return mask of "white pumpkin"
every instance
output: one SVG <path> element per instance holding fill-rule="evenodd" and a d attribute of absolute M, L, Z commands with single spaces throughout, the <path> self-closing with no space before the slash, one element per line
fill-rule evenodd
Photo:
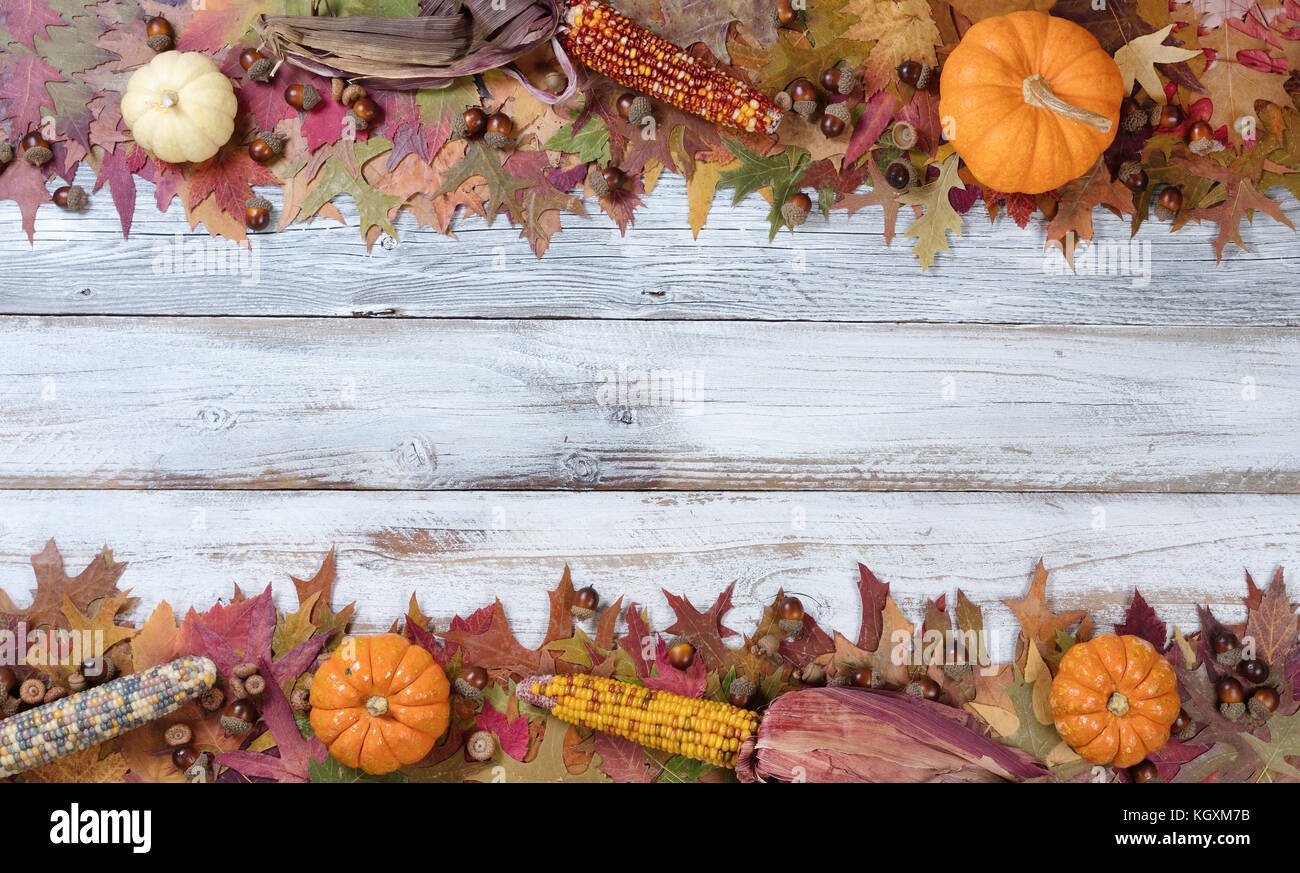
<path fill-rule="evenodd" d="M 132 74 L 121 102 L 122 115 L 136 142 L 160 160 L 169 162 L 202 161 L 214 156 L 233 134 L 237 102 L 231 82 L 208 57 L 200 53 L 169 51 L 157 55 L 147 64 Z"/>

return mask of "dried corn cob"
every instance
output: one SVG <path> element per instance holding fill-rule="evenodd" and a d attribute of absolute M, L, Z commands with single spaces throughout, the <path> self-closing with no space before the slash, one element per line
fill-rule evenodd
<path fill-rule="evenodd" d="M 184 657 L 101 685 L 18 714 L 0 722 L 0 777 L 6 777 L 50 762 L 64 755 L 89 748 L 167 714 L 210 689 L 216 681 L 216 669 L 212 661 L 201 657 Z"/>
<path fill-rule="evenodd" d="M 759 729 L 758 713 L 719 702 L 689 698 L 668 692 L 653 690 L 622 681 L 583 674 L 535 676 L 524 679 L 517 687 L 517 695 L 522 699 L 549 710 L 558 718 L 573 724 L 625 737 L 641 745 L 726 767 L 734 767 L 738 752 L 744 740 Z"/>
<path fill-rule="evenodd" d="M 621 84 L 712 122 L 750 132 L 759 131 L 773 134 L 781 119 L 781 110 L 765 95 L 687 52 L 670 41 L 651 32 L 599 0 L 571 0 L 560 33 L 561 44 L 576 60 Z"/>

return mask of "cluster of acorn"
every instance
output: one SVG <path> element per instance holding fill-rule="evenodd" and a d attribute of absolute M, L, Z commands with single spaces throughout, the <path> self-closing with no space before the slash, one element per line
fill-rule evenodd
<path fill-rule="evenodd" d="M 1285 687 L 1284 682 L 1262 658 L 1245 658 L 1246 652 L 1237 635 L 1229 630 L 1223 629 L 1214 635 L 1211 644 L 1217 664 L 1239 675 L 1226 672 L 1214 684 L 1216 699 L 1220 713 L 1231 721 L 1237 722 L 1244 718 L 1257 725 L 1269 720 L 1281 702 L 1279 689 Z M 1181 708 L 1170 729 L 1171 737 L 1182 740 L 1190 739 L 1195 733 L 1195 724 L 1186 711 Z M 1148 759 L 1130 768 L 1129 774 L 1135 782 L 1158 781 L 1157 766 Z"/>
<path fill-rule="evenodd" d="M 41 167 L 49 163 L 54 157 L 50 144 L 40 131 L 32 131 L 23 136 L 19 144 L 19 153 L 25 162 L 36 167 Z M 88 205 L 88 193 L 79 185 L 65 185 L 56 189 L 51 196 L 52 202 L 64 209 L 71 211 L 81 211 Z M 12 146 L 9 142 L 0 141 L 0 171 L 16 157 Z"/>
<path fill-rule="evenodd" d="M 482 699 L 482 694 L 491 681 L 488 671 L 482 666 L 475 665 L 464 668 L 452 683 L 456 694 L 463 699 L 476 704 Z M 485 761 L 491 758 L 496 749 L 496 738 L 489 730 L 478 730 L 466 737 L 466 753 L 472 760 Z"/>
<path fill-rule="evenodd" d="M 843 134 L 852 120 L 850 100 L 823 101 L 817 88 L 809 79 L 800 77 L 792 81 L 785 90 L 774 96 L 774 103 L 784 111 L 792 111 L 805 119 L 812 120 L 821 106 L 821 115 L 817 123 L 823 135 L 829 138 L 837 137 Z M 820 79 L 829 94 L 841 95 L 851 93 L 857 87 L 856 74 L 845 65 L 824 71 Z"/>
<path fill-rule="evenodd" d="M 499 149 L 507 149 L 515 143 L 512 137 L 514 128 L 512 119 L 504 113 L 498 112 L 490 114 L 479 107 L 469 107 L 459 116 L 452 116 L 452 138 L 469 140 L 481 138 L 486 145 Z"/>
<path fill-rule="evenodd" d="M 1155 105 L 1145 108 L 1131 98 L 1126 98 L 1120 112 L 1121 126 L 1126 132 L 1134 133 L 1148 126 L 1159 132 L 1171 132 L 1182 126 L 1186 119 L 1183 109 L 1175 104 Z M 1209 123 L 1203 118 L 1192 121 L 1185 129 L 1184 138 L 1189 150 L 1198 155 L 1224 150 L 1224 145 L 1216 139 Z M 1155 212 L 1158 218 L 1168 221 L 1174 219 L 1182 209 L 1183 199 L 1181 189 L 1170 184 L 1160 189 L 1155 201 Z M 1118 179 L 1135 193 L 1145 191 L 1150 183 L 1146 171 L 1138 160 L 1129 160 L 1120 165 L 1117 174 Z"/>
<path fill-rule="evenodd" d="M 594 162 L 588 168 L 586 183 L 599 198 L 608 198 L 628 189 L 629 176 L 618 167 L 612 166 L 602 167 Z M 635 125 L 640 126 L 653 117 L 653 106 L 646 96 L 624 91 L 615 101 L 615 109 L 621 117 Z"/>
<path fill-rule="evenodd" d="M 0 667 L 0 719 L 13 715 L 22 710 L 58 700 L 70 694 L 82 691 L 89 687 L 96 686 L 116 677 L 118 670 L 112 660 L 102 656 L 95 656 L 84 660 L 68 677 L 64 686 L 32 676 L 20 682 L 15 671 L 10 667 Z"/>

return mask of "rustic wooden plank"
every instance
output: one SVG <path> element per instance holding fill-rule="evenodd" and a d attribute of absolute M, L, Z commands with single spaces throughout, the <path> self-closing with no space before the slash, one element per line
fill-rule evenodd
<path fill-rule="evenodd" d="M 1007 490 L 1300 492 L 1300 332 L 1282 328 L 1021 328 L 719 322 L 278 319 L 10 318 L 0 319 L 0 487 L 186 487 L 450 489 L 686 489 Z"/>
<path fill-rule="evenodd" d="M 1195 626 L 1195 604 L 1208 602 L 1225 619 L 1241 619 L 1244 568 L 1260 579 L 1291 557 L 1300 538 L 1300 496 L 1215 495 L 943 494 L 611 494 L 235 492 L 0 492 L 0 584 L 23 604 L 32 579 L 26 560 L 53 535 L 73 569 L 81 566 L 106 543 L 130 566 L 123 580 L 148 607 L 165 598 L 177 608 L 208 605 L 239 586 L 248 593 L 274 582 L 280 606 L 294 606 L 287 574 L 310 575 L 332 543 L 338 545 L 338 603 L 358 599 L 359 630 L 378 630 L 403 613 L 412 591 L 441 630 L 455 613 L 466 613 L 500 596 L 524 643 L 535 645 L 545 628 L 546 592 L 569 563 L 575 583 L 649 605 L 657 627 L 672 620 L 659 588 L 686 594 L 701 607 L 735 579 L 734 625 L 750 625 L 779 587 L 800 593 L 819 619 L 844 630 L 859 626 L 855 562 L 864 561 L 887 583 L 908 615 L 919 619 L 926 601 L 961 589 L 983 606 L 1001 657 L 1009 658 L 1015 635 L 1013 615 L 997 601 L 1022 595 L 1039 555 L 1051 571 L 1048 600 L 1055 609 L 1091 609 L 1102 629 L 1119 620 L 1136 585 L 1165 620 L 1189 629 Z"/>
<path fill-rule="evenodd" d="M 1233 251 L 1216 267 L 1212 248 L 1213 226 L 1190 227 L 1174 235 L 1152 222 L 1138 236 L 1137 276 L 1096 275 L 1096 262 L 1080 255 L 1080 274 L 1058 274 L 1060 254 L 1043 252 L 1041 222 L 1022 232 L 1006 219 L 995 226 L 976 214 L 966 222 L 966 233 L 932 271 L 921 273 L 904 238 L 886 248 L 878 209 L 848 217 L 839 210 L 828 224 L 816 217 L 797 233 L 767 243 L 766 205 L 756 196 L 733 210 L 721 193 L 705 231 L 694 241 L 686 224 L 684 182 L 666 176 L 624 239 L 595 207 L 590 219 L 571 218 L 540 262 L 503 218 L 490 228 L 476 216 L 456 222 L 457 241 L 417 227 L 407 215 L 398 224 L 402 242 L 387 240 L 367 256 L 350 199 L 339 204 L 351 227 L 321 220 L 278 235 L 262 235 L 230 272 L 235 246 L 189 230 L 176 205 L 168 214 L 157 213 L 150 184 L 140 182 L 132 237 L 125 242 L 108 192 L 95 195 L 86 214 L 40 211 L 35 248 L 29 248 L 14 203 L 0 203 L 0 257 L 13 266 L 0 275 L 0 313 L 326 315 L 365 313 L 428 317 L 537 317 L 645 319 L 731 319 L 926 322 L 1295 325 L 1300 322 L 1300 287 L 1295 282 L 1296 238 L 1288 228 L 1264 218 L 1242 231 L 1252 253 Z M 1130 252 L 1128 222 L 1098 210 L 1097 250 Z M 1288 217 L 1300 223 L 1300 203 L 1283 196 Z"/>

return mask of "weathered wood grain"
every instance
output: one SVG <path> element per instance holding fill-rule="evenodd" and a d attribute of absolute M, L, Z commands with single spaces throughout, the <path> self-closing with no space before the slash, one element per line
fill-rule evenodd
<path fill-rule="evenodd" d="M 137 488 L 182 487 L 441 489 L 693 489 L 1000 490 L 1290 492 L 1300 491 L 1300 332 L 1288 329 L 1026 328 L 711 322 L 461 321 L 310 319 L 11 318 L 0 320 L 0 487 Z"/>
<path fill-rule="evenodd" d="M 148 607 L 165 598 L 178 608 L 209 605 L 238 586 L 248 593 L 273 582 L 282 608 L 295 605 L 288 575 L 311 575 L 332 543 L 338 546 L 337 603 L 358 600 L 359 630 L 379 630 L 404 613 L 411 592 L 443 630 L 452 615 L 466 613 L 500 596 L 524 643 L 536 645 L 546 625 L 546 592 L 569 563 L 576 584 L 593 585 L 609 601 L 621 594 L 648 605 L 658 628 L 672 621 L 660 588 L 687 595 L 701 608 L 731 581 L 736 581 L 734 625 L 750 626 L 779 587 L 799 593 L 821 621 L 844 630 L 859 626 L 855 562 L 863 561 L 888 583 L 908 616 L 919 620 L 926 601 L 962 589 L 982 606 L 1001 658 L 1010 657 L 1015 635 L 1014 618 L 999 600 L 1022 595 L 1038 555 L 1050 570 L 1049 602 L 1055 610 L 1090 609 L 1103 629 L 1119 620 L 1136 585 L 1165 620 L 1187 629 L 1195 627 L 1195 604 L 1208 602 L 1223 618 L 1243 618 L 1244 569 L 1259 579 L 1294 557 L 1300 537 L 1300 496 L 994 494 L 615 494 L 176 492 L 0 492 L 0 584 L 23 604 L 32 581 L 27 559 L 53 535 L 74 570 L 106 544 L 130 564 L 123 581 Z"/>
<path fill-rule="evenodd" d="M 178 206 L 158 214 L 149 183 L 140 182 L 132 237 L 124 242 L 108 191 L 94 195 L 88 213 L 70 214 L 51 208 L 39 212 L 35 248 L 29 247 L 14 203 L 0 203 L 0 256 L 9 266 L 0 277 L 0 314 L 383 315 L 433 317 L 804 320 L 902 322 L 1300 325 L 1296 237 L 1289 229 L 1266 218 L 1242 229 L 1251 253 L 1234 250 L 1216 267 L 1210 241 L 1216 228 L 1193 226 L 1172 235 L 1156 221 L 1139 231 L 1138 275 L 1098 275 L 1081 254 L 1079 275 L 1047 272 L 1063 263 L 1058 252 L 1044 252 L 1041 222 L 1022 232 L 1005 219 L 994 225 L 975 213 L 936 268 L 922 274 L 902 237 L 886 248 L 878 209 L 848 217 L 841 210 L 767 243 L 766 204 L 755 196 L 732 210 L 723 192 L 697 241 L 686 226 L 686 195 L 681 179 L 666 176 L 624 239 L 592 203 L 593 218 L 570 218 L 540 262 L 503 218 L 490 228 L 478 217 L 456 221 L 457 241 L 420 228 L 404 213 L 397 245 L 388 239 L 367 256 L 350 199 L 339 204 L 351 227 L 321 220 L 278 235 L 261 235 L 234 275 L 220 270 L 235 246 L 189 230 Z M 1097 251 L 1129 246 L 1128 222 L 1098 210 Z M 1285 211 L 1300 222 L 1300 206 L 1285 194 Z"/>

